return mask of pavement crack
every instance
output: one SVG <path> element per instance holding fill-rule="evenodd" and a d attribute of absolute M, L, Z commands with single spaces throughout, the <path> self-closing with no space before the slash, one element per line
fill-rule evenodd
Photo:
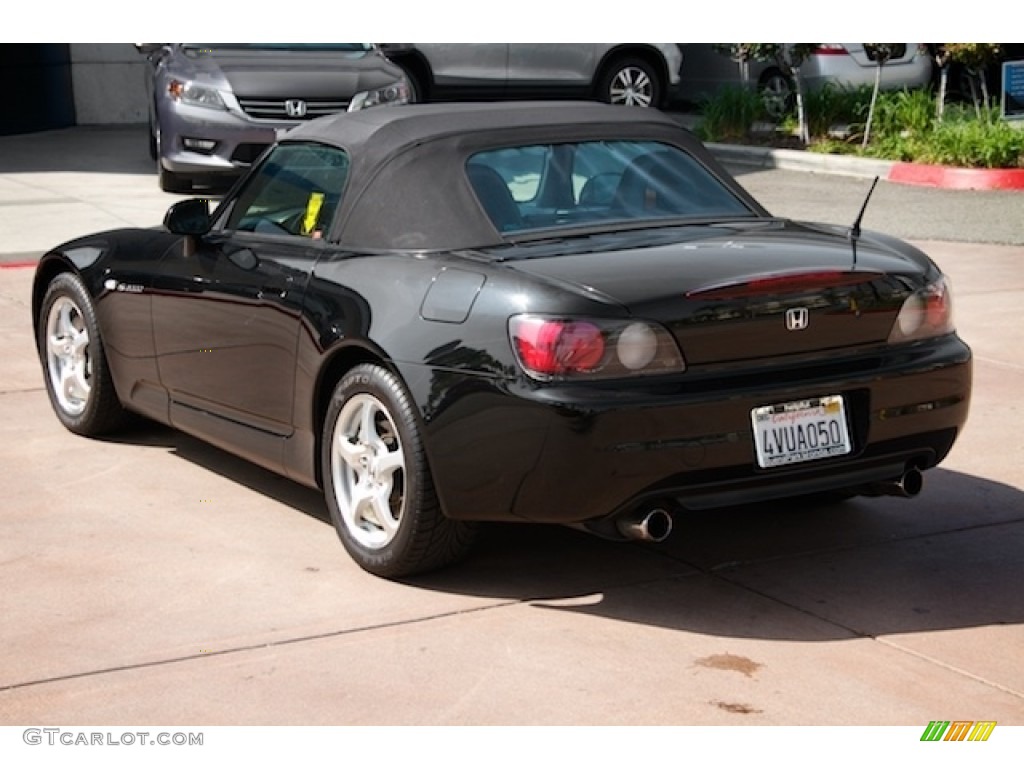
<path fill-rule="evenodd" d="M 519 605 L 530 601 L 516 599 L 488 605 L 439 613 L 412 619 L 399 620 L 364 626 L 319 633 L 210 651 L 204 651 L 169 658 L 102 668 L 26 681 L 0 686 L 1 693 L 43 685 L 136 670 L 159 667 L 214 657 L 232 655 L 251 651 L 282 647 L 321 640 L 342 637 L 380 630 L 426 623 L 438 620 Z"/>
<path fill-rule="evenodd" d="M 873 637 L 877 642 L 895 650 L 926 662 L 958 675 L 968 678 L 986 686 L 1015 697 L 1024 700 L 1024 691 L 1016 690 L 957 666 L 949 664 L 929 655 L 917 651 L 881 637 Z"/>

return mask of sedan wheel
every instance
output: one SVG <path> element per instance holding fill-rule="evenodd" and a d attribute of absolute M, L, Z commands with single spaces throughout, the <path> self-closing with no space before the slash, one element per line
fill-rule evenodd
<path fill-rule="evenodd" d="M 447 565 L 465 555 L 472 544 L 474 528 L 468 524 L 450 520 L 443 515 L 433 485 L 410 397 L 395 374 L 379 366 L 367 364 L 355 367 L 337 384 L 324 425 L 322 466 L 327 504 L 339 537 L 353 559 L 368 572 L 387 577 L 402 577 Z"/>
<path fill-rule="evenodd" d="M 631 58 L 616 61 L 607 69 L 599 87 L 599 97 L 608 103 L 628 106 L 651 107 L 659 107 L 661 102 L 662 88 L 659 76 L 653 67 L 644 60 Z"/>
<path fill-rule="evenodd" d="M 47 390 L 57 416 L 68 429 L 80 434 L 97 435 L 114 429 L 123 422 L 125 413 L 115 393 L 108 369 L 92 302 L 79 278 L 68 272 L 57 276 L 50 284 L 43 300 L 38 324 L 39 332 L 38 344 L 44 367 Z"/>
<path fill-rule="evenodd" d="M 793 88 L 789 79 L 780 72 L 774 70 L 762 77 L 760 85 L 760 92 L 765 111 L 770 118 L 779 119 L 787 115 L 793 109 L 794 95 Z"/>

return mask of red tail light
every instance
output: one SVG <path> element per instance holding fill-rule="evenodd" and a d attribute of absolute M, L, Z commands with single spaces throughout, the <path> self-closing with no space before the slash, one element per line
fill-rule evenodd
<path fill-rule="evenodd" d="M 847 51 L 842 44 L 821 44 L 813 50 L 813 55 L 846 55 Z"/>
<path fill-rule="evenodd" d="M 532 316 L 518 325 L 515 337 L 518 354 L 525 367 L 540 374 L 551 376 L 591 370 L 599 364 L 604 356 L 605 346 L 600 329 L 592 323 L 577 321 L 551 320 Z"/>
<path fill-rule="evenodd" d="M 533 378 L 544 380 L 578 378 L 611 378 L 685 371 L 684 360 L 673 337 L 661 326 L 637 320 L 623 320 L 557 317 L 536 315 L 517 315 L 509 319 L 509 334 L 516 357 L 525 372 Z"/>

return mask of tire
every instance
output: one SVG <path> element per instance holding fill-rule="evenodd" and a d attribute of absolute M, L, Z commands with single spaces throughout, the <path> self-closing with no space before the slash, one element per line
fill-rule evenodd
<path fill-rule="evenodd" d="M 124 425 L 128 415 L 117 397 L 110 374 L 93 303 L 80 278 L 71 273 L 61 273 L 50 282 L 43 299 L 38 320 L 38 347 L 43 367 L 46 387 L 54 412 L 67 429 L 81 435 L 96 436 L 111 432 Z"/>
<path fill-rule="evenodd" d="M 651 107 L 660 107 L 664 96 L 664 86 L 661 76 L 655 67 L 644 59 L 633 57 L 624 57 L 613 60 L 604 70 L 597 87 L 597 95 L 599 99 L 608 103 L 630 106 Z"/>
<path fill-rule="evenodd" d="M 770 118 L 779 119 L 790 113 L 794 107 L 795 97 L 793 86 L 789 79 L 779 70 L 772 69 L 765 72 L 760 79 L 758 86 L 765 112 Z"/>
<path fill-rule="evenodd" d="M 420 77 L 410 68 L 402 67 L 404 73 L 407 81 L 410 93 L 409 98 L 410 103 L 423 103 L 427 101 L 426 94 L 426 90 Z"/>
<path fill-rule="evenodd" d="M 466 556 L 473 544 L 477 526 L 444 517 L 435 491 L 412 401 L 398 377 L 378 364 L 360 364 L 349 371 L 335 387 L 324 424 L 321 457 L 325 496 L 331 519 L 345 549 L 362 569 L 385 578 L 405 577 L 446 566 Z"/>

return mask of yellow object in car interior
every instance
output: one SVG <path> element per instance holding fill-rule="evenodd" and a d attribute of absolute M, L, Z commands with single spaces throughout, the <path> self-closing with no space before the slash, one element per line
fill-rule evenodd
<path fill-rule="evenodd" d="M 306 210 L 302 223 L 301 235 L 310 235 L 317 222 L 323 202 L 325 196 L 323 192 L 311 192 L 307 203 Z"/>

